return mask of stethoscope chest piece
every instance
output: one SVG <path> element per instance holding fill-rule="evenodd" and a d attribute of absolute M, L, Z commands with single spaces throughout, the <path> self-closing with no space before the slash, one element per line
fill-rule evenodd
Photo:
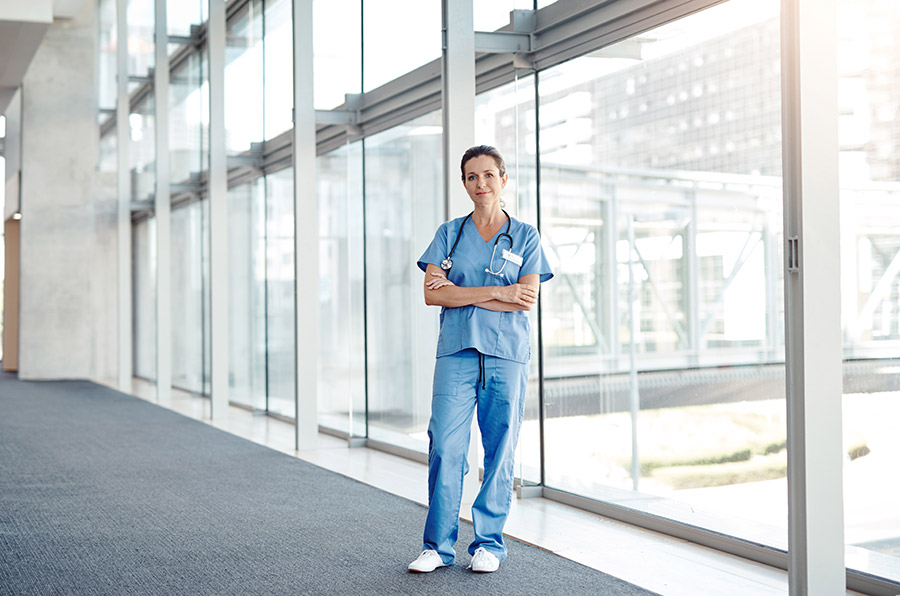
<path fill-rule="evenodd" d="M 441 268 L 446 271 L 449 271 L 452 267 L 452 262 L 449 258 L 445 258 L 441 263 Z"/>

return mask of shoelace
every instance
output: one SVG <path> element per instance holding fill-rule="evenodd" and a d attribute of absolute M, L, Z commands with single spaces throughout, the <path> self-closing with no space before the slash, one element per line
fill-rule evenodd
<path fill-rule="evenodd" d="M 472 569 L 476 559 L 480 559 L 484 557 L 487 553 L 486 549 L 479 547 L 474 554 L 467 568 L 468 569 Z"/>

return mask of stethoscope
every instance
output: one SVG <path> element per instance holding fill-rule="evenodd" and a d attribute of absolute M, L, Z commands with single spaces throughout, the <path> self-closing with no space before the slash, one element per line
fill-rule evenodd
<path fill-rule="evenodd" d="M 513 246 L 513 240 L 509 233 L 511 223 L 511 219 L 509 215 L 505 210 L 501 209 L 507 217 L 507 223 L 506 232 L 502 232 L 495 240 L 492 252 L 491 260 L 488 268 L 484 271 L 495 276 L 500 276 L 506 264 L 505 259 L 500 269 L 496 272 L 492 270 L 493 262 L 497 245 L 501 238 L 506 237 L 510 245 L 508 251 L 512 252 Z M 441 268 L 446 271 L 450 270 L 453 264 L 451 259 L 460 240 L 465 224 L 475 211 L 466 216 L 461 225 L 455 241 L 448 256 L 441 262 Z"/>

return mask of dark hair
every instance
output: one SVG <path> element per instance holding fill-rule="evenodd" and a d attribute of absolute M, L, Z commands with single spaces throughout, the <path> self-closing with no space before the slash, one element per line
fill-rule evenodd
<path fill-rule="evenodd" d="M 506 174 L 506 167 L 503 157 L 497 149 L 488 145 L 479 145 L 468 149 L 463 155 L 460 166 L 462 174 L 462 180 L 465 181 L 465 164 L 470 160 L 476 157 L 485 156 L 492 157 L 499 171 L 501 177 Z"/>

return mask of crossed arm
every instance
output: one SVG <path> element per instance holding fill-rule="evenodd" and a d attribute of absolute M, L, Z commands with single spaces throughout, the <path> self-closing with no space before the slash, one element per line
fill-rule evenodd
<path fill-rule="evenodd" d="M 473 305 L 490 310 L 507 312 L 516 311 L 530 311 L 537 302 L 540 281 L 539 274 L 528 274 L 520 277 L 518 283 L 504 286 L 458 287 L 448 280 L 445 271 L 430 263 L 425 271 L 424 294 L 426 304 L 443 306 L 452 308 Z"/>

